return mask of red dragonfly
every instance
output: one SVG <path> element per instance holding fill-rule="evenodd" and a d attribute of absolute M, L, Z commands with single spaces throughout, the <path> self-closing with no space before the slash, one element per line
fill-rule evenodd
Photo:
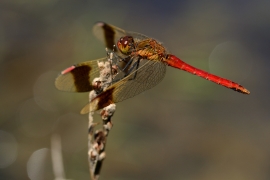
<path fill-rule="evenodd" d="M 184 62 L 174 55 L 168 53 L 162 44 L 156 40 L 138 33 L 126 31 L 112 25 L 107 24 L 103 22 L 99 22 L 94 25 L 93 30 L 94 34 L 102 41 L 103 41 L 108 49 L 114 51 L 115 55 L 113 65 L 117 67 L 118 71 L 118 75 L 114 77 L 109 87 L 107 88 L 82 109 L 81 113 L 83 114 L 103 108 L 112 103 L 116 103 L 132 97 L 142 92 L 155 86 L 162 80 L 165 75 L 167 65 L 176 68 L 183 70 L 213 82 L 241 93 L 246 94 L 251 94 L 248 90 L 239 84 L 212 74 L 194 67 Z M 59 90 L 75 92 L 87 92 L 94 89 L 92 82 L 94 78 L 99 76 L 99 70 L 97 62 L 109 60 L 106 58 L 101 58 L 103 59 L 94 60 L 81 63 L 72 66 L 62 71 L 60 75 L 56 78 L 55 85 Z"/>

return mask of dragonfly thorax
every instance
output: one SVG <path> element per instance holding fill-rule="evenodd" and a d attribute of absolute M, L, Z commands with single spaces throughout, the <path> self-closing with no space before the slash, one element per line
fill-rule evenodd
<path fill-rule="evenodd" d="M 153 39 L 149 38 L 141 40 L 137 40 L 135 39 L 131 36 L 124 36 L 119 39 L 117 43 L 117 46 L 121 53 L 125 55 L 138 56 L 139 56 L 145 59 L 152 60 L 158 60 L 163 61 L 165 60 L 167 55 L 166 50 L 160 43 Z"/>
<path fill-rule="evenodd" d="M 166 59 L 167 54 L 166 50 L 160 43 L 153 39 L 149 38 L 148 39 L 142 40 L 137 43 L 135 41 L 136 45 L 135 47 L 136 51 L 137 55 L 138 55 L 146 59 L 150 60 L 154 60 L 165 61 Z"/>

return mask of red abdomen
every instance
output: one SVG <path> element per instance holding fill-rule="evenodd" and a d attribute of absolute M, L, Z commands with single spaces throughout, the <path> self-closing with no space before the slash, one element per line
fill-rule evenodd
<path fill-rule="evenodd" d="M 211 74 L 207 72 L 194 67 L 184 62 L 180 59 L 173 55 L 168 55 L 166 61 L 166 62 L 169 66 L 183 70 L 211 81 L 218 84 L 234 90 L 241 93 L 246 94 L 250 94 L 250 92 L 245 88 L 239 84 L 221 77 Z"/>

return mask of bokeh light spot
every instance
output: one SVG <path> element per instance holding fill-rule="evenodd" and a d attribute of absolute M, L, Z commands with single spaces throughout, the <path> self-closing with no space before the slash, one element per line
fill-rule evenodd
<path fill-rule="evenodd" d="M 7 132 L 0 130 L 0 168 L 5 168 L 12 164 L 12 163 L 16 160 L 18 152 L 17 147 L 17 142 L 13 135 Z"/>
<path fill-rule="evenodd" d="M 49 179 L 49 176 L 52 180 L 53 178 L 52 174 L 51 165 L 51 160 L 50 153 L 49 149 L 45 148 L 35 151 L 32 155 L 31 155 L 27 163 L 27 171 L 28 177 L 32 180 L 38 180 Z M 49 173 L 50 171 L 51 173 Z"/>
<path fill-rule="evenodd" d="M 217 45 L 213 50 L 209 57 L 209 64 L 210 72 L 217 75 L 236 81 L 241 81 L 245 79 L 250 75 L 252 68 L 253 60 L 250 55 L 250 54 L 244 47 L 242 44 L 236 41 L 227 41 Z"/>
<path fill-rule="evenodd" d="M 27 135 L 33 137 L 42 137 L 49 134 L 51 131 L 53 127 L 53 123 L 55 122 L 57 118 L 57 114 L 55 113 L 50 113 L 40 108 L 36 103 L 34 99 L 27 99 L 22 105 L 19 114 L 20 129 Z"/>

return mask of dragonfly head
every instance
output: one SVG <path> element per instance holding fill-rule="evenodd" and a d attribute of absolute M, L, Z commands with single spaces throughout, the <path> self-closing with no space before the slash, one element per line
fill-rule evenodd
<path fill-rule="evenodd" d="M 133 49 L 134 49 L 134 40 L 132 36 L 123 36 L 125 37 L 121 37 L 117 43 L 117 46 L 118 48 L 121 52 L 122 53 L 126 55 L 130 55 L 131 54 Z"/>

